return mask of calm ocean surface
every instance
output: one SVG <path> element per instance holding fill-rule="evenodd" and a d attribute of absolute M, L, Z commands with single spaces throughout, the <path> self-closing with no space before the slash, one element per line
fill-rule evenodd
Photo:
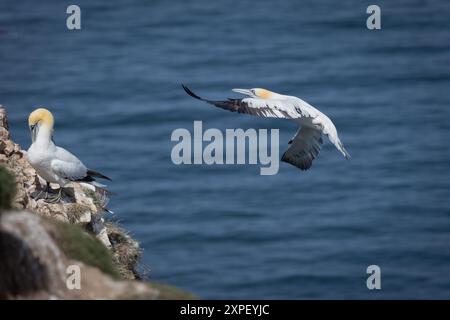
<path fill-rule="evenodd" d="M 450 68 L 450 1 L 377 1 L 382 10 L 382 31 L 366 30 L 366 7 L 373 2 L 352 0 L 341 4 L 334 1 L 179 1 L 77 1 L 82 11 L 82 31 L 69 32 L 65 25 L 67 1 L 41 3 L 7 0 L 0 3 L 0 103 L 8 107 L 12 137 L 26 149 L 30 143 L 26 117 L 35 107 L 46 106 L 56 115 L 56 142 L 79 156 L 85 164 L 114 178 L 109 188 L 119 194 L 110 203 L 115 218 L 139 240 L 144 250 L 143 262 L 151 268 L 149 278 L 182 287 L 204 298 L 450 298 Z M 281 155 L 296 126 L 284 120 L 264 119 L 230 113 L 191 99 L 179 86 L 183 81 L 205 97 L 219 98 L 234 96 L 230 88 L 264 87 L 282 93 L 299 96 L 330 116 L 353 159 L 349 163 L 327 142 L 311 170 L 305 173 L 283 162 L 276 176 L 259 176 L 259 165 L 175 166 L 171 161 L 171 132 L 178 127 L 193 130 L 193 120 L 202 120 L 205 128 L 280 128 Z M 374 263 L 382 267 L 382 290 L 375 292 L 366 289 L 366 267 Z"/>

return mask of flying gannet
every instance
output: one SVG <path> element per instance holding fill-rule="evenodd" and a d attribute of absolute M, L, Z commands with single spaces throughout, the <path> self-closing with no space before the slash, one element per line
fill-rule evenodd
<path fill-rule="evenodd" d="M 51 112 L 43 108 L 38 108 L 29 115 L 28 121 L 32 139 L 32 143 L 26 154 L 28 161 L 40 177 L 46 181 L 45 197 L 44 198 L 50 202 L 59 202 L 61 199 L 63 186 L 71 182 L 77 182 L 84 183 L 106 192 L 103 185 L 96 182 L 94 178 L 99 178 L 106 179 L 111 181 L 111 179 L 98 172 L 88 169 L 78 158 L 68 151 L 63 148 L 56 146 L 53 140 L 53 134 L 54 118 Z M 50 183 L 57 183 L 60 187 L 59 191 L 55 197 L 49 199 Z"/>
<path fill-rule="evenodd" d="M 313 161 L 318 155 L 323 142 L 322 135 L 326 135 L 330 141 L 343 155 L 346 159 L 350 159 L 350 156 L 339 139 L 337 131 L 332 121 L 324 114 L 309 104 L 298 97 L 283 95 L 264 89 L 259 88 L 247 89 L 232 89 L 232 91 L 249 96 L 242 99 L 231 99 L 220 101 L 215 101 L 201 98 L 184 85 L 182 85 L 185 91 L 191 96 L 197 99 L 208 103 L 220 108 L 235 112 L 248 114 L 262 117 L 281 118 L 295 121 L 300 127 L 295 135 L 289 142 L 289 147 L 283 155 L 281 160 L 291 164 L 303 170 L 308 170 L 311 166 Z"/>

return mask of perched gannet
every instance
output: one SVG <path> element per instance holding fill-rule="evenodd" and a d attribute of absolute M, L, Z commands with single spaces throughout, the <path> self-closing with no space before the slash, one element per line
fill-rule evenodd
<path fill-rule="evenodd" d="M 281 118 L 292 120 L 296 122 L 300 127 L 296 134 L 289 142 L 290 146 L 280 160 L 289 163 L 303 170 L 308 170 L 311 166 L 313 161 L 319 153 L 323 142 L 322 135 L 326 135 L 333 145 L 343 154 L 346 159 L 350 159 L 350 156 L 344 147 L 338 136 L 336 128 L 330 119 L 324 114 L 306 102 L 297 97 L 278 94 L 265 89 L 258 88 L 250 89 L 232 89 L 232 91 L 249 96 L 248 98 L 238 99 L 230 99 L 222 101 L 216 101 L 204 99 L 195 94 L 187 86 L 182 85 L 184 89 L 190 96 L 213 105 L 220 108 L 235 112 L 242 113 L 264 117 Z"/>
<path fill-rule="evenodd" d="M 103 178 L 111 181 L 111 179 L 98 172 L 88 169 L 78 158 L 68 151 L 55 145 L 53 141 L 53 134 L 54 118 L 51 112 L 43 108 L 39 108 L 31 113 L 28 120 L 32 138 L 32 143 L 26 154 L 28 160 L 39 176 L 45 180 L 47 184 L 45 194 L 45 199 L 54 202 L 60 201 L 63 187 L 70 182 L 82 182 L 103 190 L 104 185 L 99 184 L 95 182 L 95 178 Z M 50 183 L 57 183 L 60 187 L 58 194 L 53 198 L 49 200 Z"/>

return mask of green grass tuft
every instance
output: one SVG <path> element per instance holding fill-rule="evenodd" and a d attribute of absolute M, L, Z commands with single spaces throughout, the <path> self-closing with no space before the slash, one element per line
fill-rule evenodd
<path fill-rule="evenodd" d="M 8 210 L 12 209 L 13 202 L 16 192 L 16 184 L 14 175 L 5 168 L 0 166 L 0 210 Z"/>
<path fill-rule="evenodd" d="M 80 227 L 67 223 L 51 220 L 49 220 L 55 227 L 57 241 L 62 250 L 69 258 L 80 261 L 88 265 L 98 268 L 105 273 L 110 274 L 114 279 L 119 279 L 120 277 L 118 272 L 113 264 L 113 259 L 109 250 L 97 239 L 84 231 Z"/>
<path fill-rule="evenodd" d="M 90 212 L 90 207 L 87 206 L 82 204 L 76 203 L 72 203 L 67 206 L 67 213 L 70 223 L 73 224 L 77 223 L 81 217 L 81 216 L 87 212 Z"/>
<path fill-rule="evenodd" d="M 103 202 L 101 199 L 100 195 L 95 192 L 95 191 L 85 188 L 83 188 L 83 190 L 86 196 L 90 197 L 92 199 L 93 203 L 97 208 L 98 211 L 101 212 L 103 211 Z"/>

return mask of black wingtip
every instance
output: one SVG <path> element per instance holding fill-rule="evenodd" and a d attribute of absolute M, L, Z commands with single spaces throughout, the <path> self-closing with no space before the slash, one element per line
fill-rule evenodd
<path fill-rule="evenodd" d="M 199 100 L 203 100 L 204 99 L 200 97 L 191 91 L 188 87 L 183 84 L 181 84 L 186 93 L 192 97 Z"/>
<path fill-rule="evenodd" d="M 111 181 L 113 180 L 108 177 L 96 171 L 92 170 L 88 170 L 87 173 L 87 175 L 91 177 L 95 177 L 105 179 Z"/>
<path fill-rule="evenodd" d="M 292 165 L 296 167 L 302 171 L 305 171 L 311 168 L 312 164 L 312 160 L 310 161 L 294 161 L 286 155 L 286 152 L 282 155 L 281 160 L 281 161 Z"/>

